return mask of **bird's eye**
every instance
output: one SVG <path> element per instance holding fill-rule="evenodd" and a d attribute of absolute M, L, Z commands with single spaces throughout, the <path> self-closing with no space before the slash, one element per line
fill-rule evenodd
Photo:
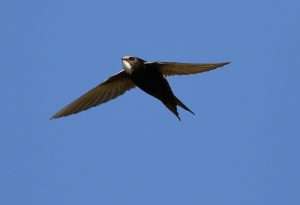
<path fill-rule="evenodd" d="M 128 57 L 129 61 L 134 61 L 135 60 L 134 57 L 129 57 L 129 59 Z"/>

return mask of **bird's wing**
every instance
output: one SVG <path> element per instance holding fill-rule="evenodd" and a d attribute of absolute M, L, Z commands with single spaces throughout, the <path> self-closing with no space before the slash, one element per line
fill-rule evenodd
<path fill-rule="evenodd" d="M 50 118 L 52 119 L 77 113 L 90 108 L 106 102 L 115 98 L 121 95 L 125 92 L 135 87 L 135 84 L 131 80 L 128 75 L 128 74 L 122 71 L 112 76 L 97 86 L 80 97 L 59 111 L 54 115 Z"/>
<path fill-rule="evenodd" d="M 196 64 L 186 63 L 166 62 L 155 62 L 151 63 L 149 62 L 150 65 L 153 66 L 161 72 L 164 76 L 181 75 L 186 75 L 199 73 L 209 71 L 225 65 L 229 63 L 229 62 L 220 63 L 208 64 Z"/>

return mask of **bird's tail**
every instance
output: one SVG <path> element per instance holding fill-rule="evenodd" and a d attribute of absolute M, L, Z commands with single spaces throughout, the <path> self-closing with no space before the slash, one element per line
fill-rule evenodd
<path fill-rule="evenodd" d="M 177 110 L 177 105 L 188 111 L 194 115 L 195 115 L 195 113 L 191 111 L 188 107 L 183 104 L 178 98 L 174 96 L 176 101 L 177 102 L 170 103 L 172 102 L 162 101 L 165 106 L 173 113 L 175 114 L 177 118 L 181 121 L 181 117 L 180 119 L 179 114 Z"/>
<path fill-rule="evenodd" d="M 188 111 L 194 115 L 196 114 L 193 112 L 185 105 L 176 97 L 175 96 L 177 103 L 177 105 Z"/>
<path fill-rule="evenodd" d="M 177 110 L 176 104 L 167 102 L 163 102 L 163 103 L 171 112 L 175 114 L 177 118 L 181 121 L 180 116 L 179 118 L 179 114 Z"/>

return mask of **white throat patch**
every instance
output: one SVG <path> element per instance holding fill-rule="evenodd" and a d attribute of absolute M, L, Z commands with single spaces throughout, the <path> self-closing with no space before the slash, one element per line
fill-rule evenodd
<path fill-rule="evenodd" d="M 132 67 L 130 63 L 124 60 L 122 61 L 123 65 L 123 68 L 126 73 L 131 74 L 132 70 Z"/>

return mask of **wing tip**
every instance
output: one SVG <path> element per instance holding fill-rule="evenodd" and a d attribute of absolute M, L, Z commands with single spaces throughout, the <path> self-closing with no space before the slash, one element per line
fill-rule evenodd
<path fill-rule="evenodd" d="M 215 64 L 216 65 L 215 69 L 216 68 L 222 67 L 231 63 L 230 61 L 228 61 L 224 62 Z"/>
<path fill-rule="evenodd" d="M 52 116 L 51 116 L 49 120 L 57 119 L 63 117 L 69 116 L 70 115 L 75 114 L 78 112 L 72 113 L 67 113 L 63 111 L 65 110 L 60 110 L 62 111 L 59 111 Z"/>
<path fill-rule="evenodd" d="M 57 119 L 58 118 L 63 117 L 57 114 L 56 114 L 52 116 L 51 116 L 49 120 Z"/>
<path fill-rule="evenodd" d="M 230 61 L 227 61 L 220 64 L 223 66 L 224 66 L 231 63 Z"/>

